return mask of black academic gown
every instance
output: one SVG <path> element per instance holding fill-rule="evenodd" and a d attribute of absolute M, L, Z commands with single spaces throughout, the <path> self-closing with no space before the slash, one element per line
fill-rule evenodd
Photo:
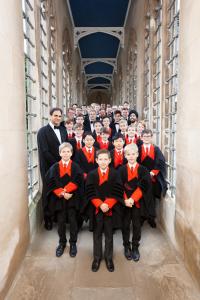
<path fill-rule="evenodd" d="M 81 148 L 80 150 L 76 151 L 74 158 L 74 160 L 80 167 L 83 172 L 84 173 L 88 174 L 91 171 L 97 168 L 98 166 L 95 160 L 95 159 L 94 159 L 94 163 L 88 163 L 88 161 L 83 151 L 82 150 Z M 94 147 L 94 158 L 97 156 L 96 155 L 96 150 Z"/>
<path fill-rule="evenodd" d="M 99 198 L 103 201 L 107 198 L 113 198 L 117 200 L 117 203 L 113 206 L 112 211 L 112 220 L 113 228 L 121 228 L 122 215 L 122 211 L 121 206 L 123 202 L 123 190 L 121 182 L 120 177 L 117 173 L 113 168 L 109 168 L 108 180 L 101 185 L 99 185 L 99 179 L 98 168 L 88 174 L 86 182 L 86 186 L 85 190 L 86 196 L 84 207 L 84 213 L 89 219 L 89 228 L 92 232 L 94 228 L 95 212 L 96 208 L 94 206 L 91 201 L 92 199 Z"/>
<path fill-rule="evenodd" d="M 70 177 L 67 173 L 62 177 L 60 177 L 59 167 L 59 163 L 55 163 L 49 170 L 46 175 L 47 189 L 47 200 L 48 210 L 52 216 L 57 212 L 65 210 L 68 208 L 73 208 L 77 210 L 77 212 L 79 211 L 82 204 L 81 202 L 83 193 L 83 177 L 82 172 L 80 168 L 76 163 L 72 162 L 71 167 L 71 175 Z M 77 185 L 78 189 L 74 192 L 72 192 L 73 196 L 70 200 L 66 200 L 62 197 L 60 198 L 56 196 L 53 192 L 55 189 L 59 188 L 63 188 L 70 182 L 71 182 Z"/>
<path fill-rule="evenodd" d="M 161 151 L 158 147 L 154 145 L 155 157 L 154 161 L 151 157 L 147 156 L 143 161 L 141 161 L 142 145 L 139 149 L 138 163 L 144 166 L 150 171 L 155 169 L 160 171 L 156 177 L 156 181 L 153 185 L 154 196 L 158 198 L 161 198 L 161 196 L 165 196 L 167 189 L 167 183 L 165 179 L 166 177 L 166 167 L 165 158 Z"/>
<path fill-rule="evenodd" d="M 152 191 L 152 187 L 151 178 L 149 172 L 146 168 L 141 165 L 139 165 L 138 169 L 137 176 L 129 181 L 128 180 L 128 174 L 127 165 L 128 164 L 124 165 L 119 168 L 119 172 L 123 186 L 124 191 L 128 197 L 126 198 L 130 198 L 134 191 L 139 187 L 142 191 L 143 196 L 142 197 L 139 201 L 140 208 L 140 213 L 141 217 L 143 217 L 148 218 L 148 217 L 151 212 L 151 208 L 152 202 L 151 204 L 152 199 L 151 195 Z M 126 211 L 124 208 L 123 212 L 124 216 Z"/>
<path fill-rule="evenodd" d="M 114 153 L 115 149 L 112 149 L 110 152 L 111 158 L 111 162 L 110 166 L 114 168 L 115 168 L 114 165 Z M 115 169 L 119 169 L 120 166 L 121 168 L 121 166 L 126 164 L 127 162 L 127 158 L 126 160 L 125 156 L 123 156 L 123 160 L 122 165 L 120 165 Z"/>

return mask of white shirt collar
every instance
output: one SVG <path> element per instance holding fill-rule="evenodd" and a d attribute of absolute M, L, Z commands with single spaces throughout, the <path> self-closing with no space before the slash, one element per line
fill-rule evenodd
<path fill-rule="evenodd" d="M 106 173 L 108 169 L 108 167 L 104 170 L 103 170 L 100 168 L 101 175 L 103 173 Z"/>
<path fill-rule="evenodd" d="M 67 168 L 70 160 L 67 161 L 67 162 L 62 159 L 62 163 L 64 167 L 65 164 Z"/>
<path fill-rule="evenodd" d="M 135 169 L 135 168 L 137 164 L 137 162 L 136 162 L 133 164 L 128 163 L 129 167 Z"/>
<path fill-rule="evenodd" d="M 50 120 L 49 124 L 54 131 L 54 125 Z"/>
<path fill-rule="evenodd" d="M 116 149 L 117 153 L 118 153 L 122 154 L 123 153 L 123 149 L 121 150 Z"/>
<path fill-rule="evenodd" d="M 88 153 L 88 151 L 92 151 L 93 147 L 89 148 L 85 146 L 85 147 L 87 151 Z"/>
<path fill-rule="evenodd" d="M 144 147 L 145 149 L 148 148 L 150 149 L 151 145 L 152 144 L 144 144 Z"/>

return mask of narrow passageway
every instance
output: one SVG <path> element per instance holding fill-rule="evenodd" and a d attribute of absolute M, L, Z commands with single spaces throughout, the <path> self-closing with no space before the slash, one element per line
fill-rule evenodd
<path fill-rule="evenodd" d="M 140 249 L 141 257 L 140 262 L 128 261 L 124 258 L 122 245 L 121 232 L 116 232 L 114 236 L 114 252 L 115 272 L 111 273 L 107 271 L 104 260 L 101 264 L 100 269 L 96 274 L 91 271 L 92 253 L 92 235 L 87 229 L 86 225 L 80 233 L 78 244 L 78 254 L 76 258 L 69 257 L 69 243 L 66 248 L 63 256 L 59 258 L 55 257 L 55 247 L 57 244 L 57 236 L 56 229 L 52 231 L 48 232 L 41 229 L 31 244 L 12 288 L 6 300 L 94 300 L 108 300 L 112 299 L 119 300 L 123 299 L 152 300 L 198 300 L 200 293 L 196 288 L 191 276 L 186 270 L 183 264 L 165 236 L 160 229 L 152 229 L 146 223 L 143 227 L 143 234 Z"/>
<path fill-rule="evenodd" d="M 0 242 L 0 300 L 98 300 L 117 299 L 152 300 L 200 300 L 200 216 L 199 186 L 200 170 L 199 141 L 200 122 L 199 118 L 200 104 L 199 97 L 200 75 L 200 37 L 199 32 L 200 0 L 19 0 L 15 1 L 0 1 L 0 63 L 1 67 L 0 94 L 2 113 L 0 125 L 0 223 L 1 227 Z M 74 153 L 83 153 L 82 171 L 85 179 L 90 171 L 88 165 L 95 164 L 96 148 L 108 148 L 113 156 L 113 166 L 117 169 L 121 163 L 125 165 L 123 148 L 112 150 L 117 133 L 125 144 L 138 143 L 140 157 L 155 162 L 155 152 L 160 149 L 163 155 L 160 166 L 149 169 L 153 184 L 159 183 L 163 191 L 159 211 L 154 222 L 155 215 L 149 213 L 148 221 L 153 221 L 156 229 L 151 228 L 145 223 L 142 229 L 142 240 L 139 248 L 141 256 L 139 262 L 129 261 L 124 258 L 121 231 L 114 234 L 114 272 L 109 272 L 103 260 L 99 272 L 92 272 L 93 244 L 92 235 L 85 224 L 78 237 L 78 255 L 74 258 L 69 257 L 69 242 L 61 258 L 56 257 L 56 247 L 65 248 L 65 239 L 58 242 L 56 223 L 50 232 L 55 215 L 47 210 L 46 175 L 54 163 L 60 161 L 59 146 L 64 142 L 70 142 Z M 131 162 L 127 169 L 128 179 L 138 181 L 138 168 Z M 107 216 L 111 216 L 115 198 L 106 195 Z M 110 185 L 107 168 L 98 173 L 101 182 Z M 71 161 L 63 161 L 60 174 L 70 174 Z M 142 149 L 141 128 L 149 130 L 144 138 L 153 139 Z M 134 198 L 123 199 L 126 204 L 140 208 L 139 198 Z M 61 191 L 57 191 L 56 199 L 72 197 L 64 186 Z M 95 217 L 99 212 L 98 202 L 101 198 L 90 199 L 95 208 Z M 89 140 L 95 140 L 94 147 L 86 144 L 84 134 L 89 131 Z M 80 154 L 72 157 L 80 165 Z M 136 241 L 132 248 L 132 257 L 138 245 Z M 110 136 L 106 141 L 102 139 L 101 134 Z M 83 185 L 77 180 L 75 189 Z M 76 237 L 71 243 L 75 250 Z M 158 181 L 159 175 L 164 180 Z M 75 223 L 74 236 L 77 232 Z M 123 189 L 128 187 L 124 182 Z"/>

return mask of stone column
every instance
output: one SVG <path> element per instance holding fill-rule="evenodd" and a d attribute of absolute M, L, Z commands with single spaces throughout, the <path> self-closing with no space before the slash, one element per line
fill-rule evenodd
<path fill-rule="evenodd" d="M 27 155 L 26 148 L 25 103 L 24 70 L 23 37 L 22 11 L 21 0 L 9 1 L 0 1 L 0 67 L 1 65 L 0 88 L 1 119 L 0 126 L 0 214 L 0 226 L 1 230 L 0 239 L 0 298 L 4 299 L 7 291 L 14 277 L 18 267 L 24 256 L 29 238 L 28 204 L 27 187 Z"/>

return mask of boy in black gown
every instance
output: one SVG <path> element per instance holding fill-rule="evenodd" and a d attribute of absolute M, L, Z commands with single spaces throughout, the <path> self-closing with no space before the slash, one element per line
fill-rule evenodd
<path fill-rule="evenodd" d="M 94 259 L 92 265 L 92 271 L 94 272 L 98 271 L 103 254 L 102 247 L 102 236 L 104 231 L 105 239 L 105 247 L 104 256 L 106 264 L 108 271 L 112 272 L 114 271 L 113 256 L 113 228 L 117 228 L 121 227 L 121 205 L 118 201 L 122 201 L 122 197 L 123 193 L 120 179 L 116 171 L 109 167 L 111 160 L 109 151 L 105 149 L 97 151 L 97 156 L 96 161 L 99 167 L 95 170 L 89 173 L 87 178 L 86 185 L 86 191 L 88 212 L 90 223 L 90 230 L 93 230 L 93 253 Z"/>
<path fill-rule="evenodd" d="M 166 175 L 166 165 L 164 156 L 159 147 L 154 145 L 152 142 L 153 135 L 152 131 L 148 129 L 144 129 L 141 134 L 141 138 L 143 143 L 139 148 L 139 153 L 138 162 L 149 170 L 151 176 L 152 184 L 152 192 L 151 199 L 149 202 L 149 211 L 148 222 L 152 228 L 156 228 L 156 221 L 155 223 L 156 213 L 155 202 L 156 198 L 160 198 L 165 195 L 167 188 L 167 184 L 165 179 Z"/>
<path fill-rule="evenodd" d="M 138 148 L 136 144 L 130 144 L 124 147 L 125 156 L 128 162 L 127 164 L 120 167 L 119 171 L 121 178 L 124 190 L 124 202 L 125 206 L 123 210 L 122 233 L 123 239 L 124 253 L 125 257 L 129 260 L 133 259 L 135 261 L 139 261 L 140 255 L 138 248 L 141 237 L 141 217 L 145 212 L 145 208 L 148 201 L 148 194 L 151 189 L 151 180 L 150 175 L 147 169 L 137 163 L 138 152 Z M 130 228 L 132 222 L 132 248 L 130 241 Z"/>
<path fill-rule="evenodd" d="M 82 172 L 80 168 L 76 163 L 71 161 L 72 151 L 72 145 L 69 143 L 62 143 L 59 148 L 59 153 L 61 157 L 61 160 L 53 165 L 46 174 L 46 178 L 48 190 L 47 191 L 48 207 L 52 215 L 56 214 L 58 225 L 59 244 L 56 250 L 56 256 L 59 257 L 63 254 L 67 242 L 66 235 L 66 220 L 67 218 L 70 226 L 70 237 L 69 241 L 70 245 L 70 249 L 69 253 L 71 257 L 75 257 L 77 253 L 77 249 L 76 245 L 78 233 L 78 223 L 77 219 L 80 208 L 80 202 L 82 193 L 81 188 L 83 185 L 83 181 Z"/>

